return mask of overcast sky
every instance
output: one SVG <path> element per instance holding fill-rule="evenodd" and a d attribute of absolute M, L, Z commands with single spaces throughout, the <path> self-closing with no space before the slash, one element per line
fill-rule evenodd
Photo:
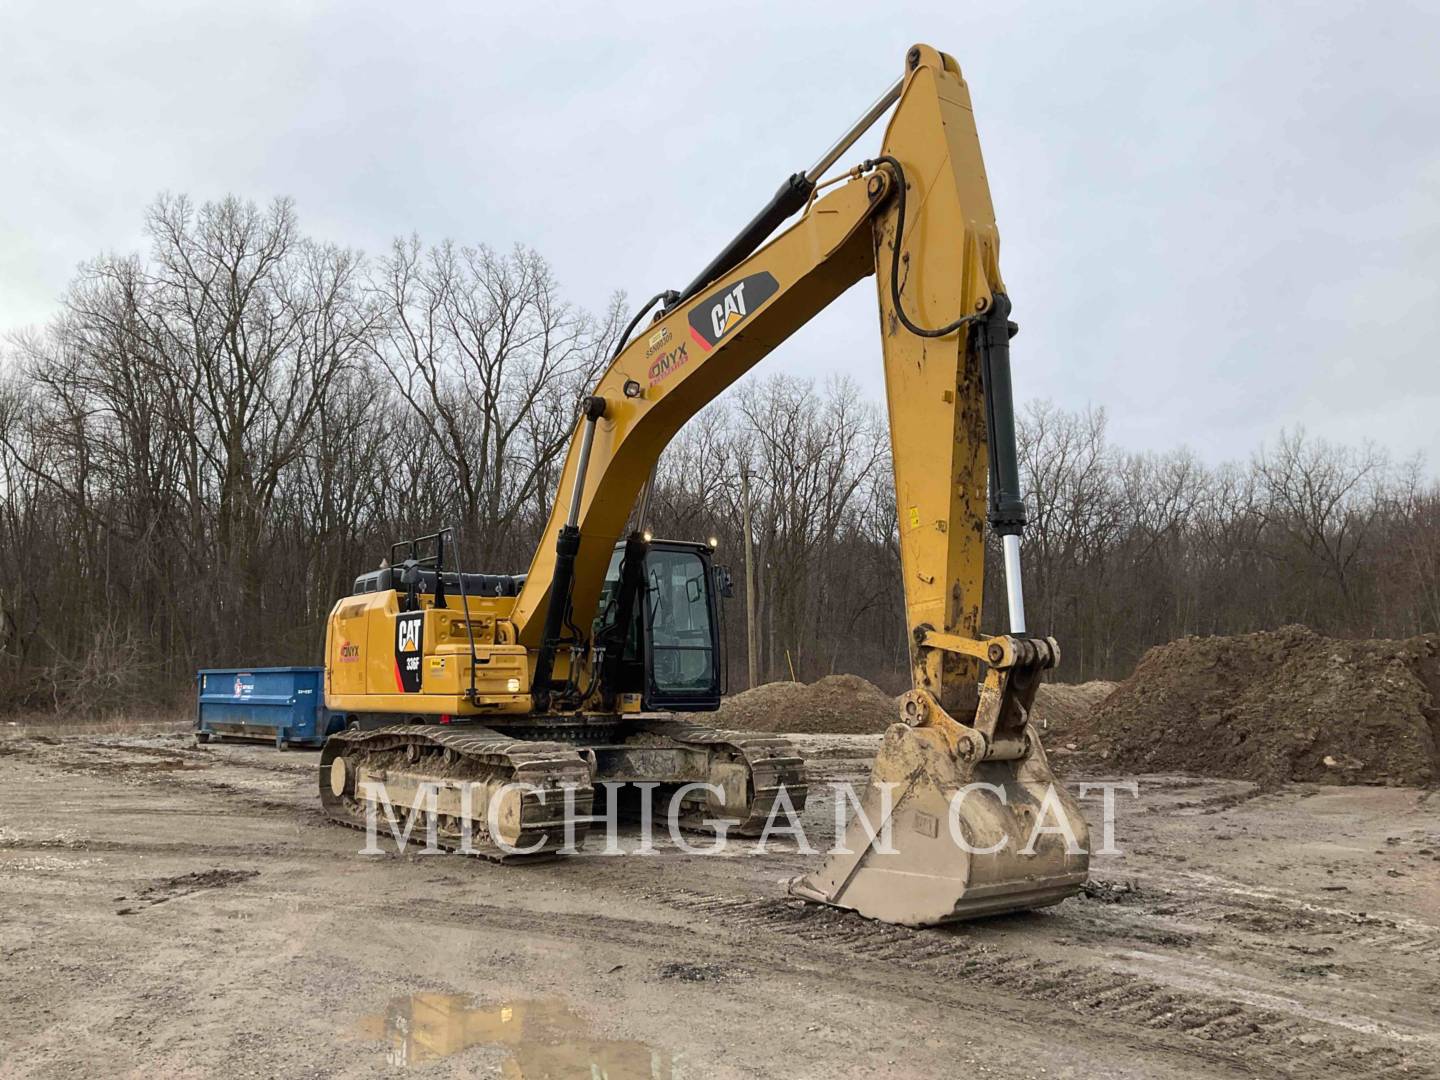
<path fill-rule="evenodd" d="M 760 3 L 300 2 L 0 2 L 0 332 L 45 322 L 79 262 L 105 251 L 143 250 L 142 212 L 159 192 L 294 198 L 306 233 L 376 253 L 396 234 L 535 247 L 550 260 L 569 298 L 598 310 L 616 288 L 638 301 L 664 287 L 681 287 L 793 171 L 805 167 L 901 70 L 906 47 L 923 40 L 957 56 L 971 87 L 1003 242 L 1002 263 L 1022 333 L 1013 347 L 1017 397 L 1106 406 L 1116 441 L 1135 450 L 1187 444 L 1210 461 L 1243 456 L 1286 426 L 1353 443 L 1370 437 L 1402 456 L 1422 451 L 1434 473 L 1440 456 L 1440 3 L 1198 4 Z M 873 288 L 864 281 L 771 356 L 761 371 L 850 372 L 878 401 L 882 393 Z"/>

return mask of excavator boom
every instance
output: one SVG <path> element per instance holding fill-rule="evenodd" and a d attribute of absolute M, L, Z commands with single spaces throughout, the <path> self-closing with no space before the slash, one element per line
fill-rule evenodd
<path fill-rule="evenodd" d="M 702 285 L 694 283 L 617 355 L 594 389 L 570 447 L 546 535 L 557 538 L 572 512 L 580 540 L 574 564 L 571 607 L 578 626 L 593 616 L 607 560 L 660 453 L 687 421 L 861 277 L 876 275 L 901 534 L 908 630 L 935 630 L 977 637 L 983 584 L 983 519 L 1008 530 L 1024 523 L 1015 470 L 1008 367 L 1008 308 L 998 264 L 999 239 L 966 84 L 952 58 L 920 45 L 908 53 L 907 72 L 836 146 L 843 146 L 898 98 L 879 157 L 854 169 L 774 240 L 743 258 L 735 258 L 775 216 L 769 207 L 708 268 L 726 267 L 721 275 Z M 555 575 L 557 548 L 544 542 L 537 551 L 511 616 L 518 640 L 538 649 Z M 958 706 L 975 693 L 979 665 L 969 656 L 926 649 L 916 682 Z M 771 206 L 785 209 L 792 191 L 814 190 L 813 176 L 844 152 L 832 147 L 809 173 L 792 176 Z M 1003 357 L 973 347 L 976 328 L 999 325 Z M 987 443 L 990 424 L 1002 426 L 1001 467 L 992 472 Z M 1003 515 L 987 514 L 987 498 L 1003 501 Z M 985 367 L 993 385 L 987 398 Z"/>

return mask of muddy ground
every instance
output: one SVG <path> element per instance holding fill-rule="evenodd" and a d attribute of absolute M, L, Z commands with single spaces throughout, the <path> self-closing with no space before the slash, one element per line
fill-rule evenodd
<path fill-rule="evenodd" d="M 45 741 L 30 733 L 0 740 L 0 1076 L 443 1076 L 876 1077 L 1384 1077 L 1440 1075 L 1440 792 L 1398 787 L 1284 786 L 1269 792 L 1245 781 L 1139 776 L 1139 800 L 1121 797 L 1116 841 L 1125 854 L 1094 859 L 1092 893 L 1047 911 L 935 931 L 891 928 L 786 899 L 779 882 L 810 864 L 788 844 L 723 858 L 684 854 L 667 844 L 653 857 L 585 857 L 510 869 L 452 856 L 358 856 L 362 835 L 323 822 L 313 792 L 316 755 L 231 744 L 194 748 L 181 736 L 90 735 Z M 800 737 L 819 780 L 861 777 L 878 736 Z M 829 842 L 834 809 L 821 792 L 805 815 L 812 840 Z"/>

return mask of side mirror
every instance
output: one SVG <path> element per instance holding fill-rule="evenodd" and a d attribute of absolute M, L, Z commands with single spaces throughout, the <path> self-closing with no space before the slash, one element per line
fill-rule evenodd
<path fill-rule="evenodd" d="M 729 567 L 724 565 L 715 565 L 712 570 L 716 590 L 719 596 L 726 599 L 732 598 L 734 594 L 733 577 Z"/>
<path fill-rule="evenodd" d="M 421 576 L 418 564 L 415 560 L 408 560 L 402 565 L 401 578 L 401 583 L 409 588 L 418 585 L 421 581 Z"/>

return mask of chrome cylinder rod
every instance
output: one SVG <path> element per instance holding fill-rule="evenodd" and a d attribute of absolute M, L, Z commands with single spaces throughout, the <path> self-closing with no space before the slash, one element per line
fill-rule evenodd
<path fill-rule="evenodd" d="M 1025 635 L 1026 629 L 1020 555 L 1021 547 L 1019 534 L 1007 534 L 1002 538 L 1010 634 Z"/>
<path fill-rule="evenodd" d="M 897 79 L 835 143 L 827 150 L 804 175 L 811 184 L 817 183 L 823 175 L 899 98 L 904 81 L 903 77 Z"/>
<path fill-rule="evenodd" d="M 587 414 L 582 439 L 574 484 L 572 489 L 566 524 L 574 528 L 578 523 L 581 504 L 596 427 L 596 417 Z"/>

